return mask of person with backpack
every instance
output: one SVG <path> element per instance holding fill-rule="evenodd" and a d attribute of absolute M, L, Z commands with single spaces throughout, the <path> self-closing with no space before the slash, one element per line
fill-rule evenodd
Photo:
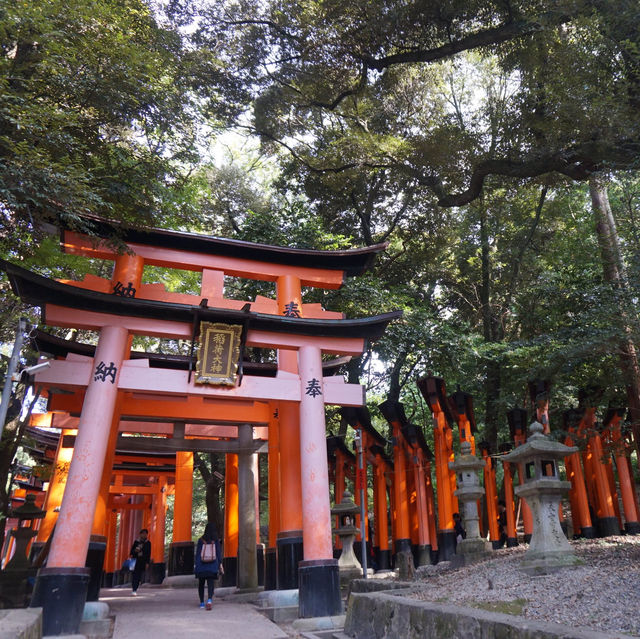
<path fill-rule="evenodd" d="M 222 557 L 222 553 L 217 531 L 214 522 L 208 522 L 205 527 L 204 533 L 198 540 L 195 555 L 195 575 L 198 580 L 198 591 L 200 602 L 200 608 L 212 609 L 212 600 L 214 592 L 214 582 L 219 573 L 223 575 Z M 204 590 L 205 580 L 207 585 L 207 592 L 208 598 L 206 604 L 204 602 Z"/>

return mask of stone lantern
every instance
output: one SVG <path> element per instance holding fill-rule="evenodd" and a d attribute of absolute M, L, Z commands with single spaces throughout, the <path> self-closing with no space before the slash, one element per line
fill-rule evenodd
<path fill-rule="evenodd" d="M 535 575 L 547 574 L 556 570 L 581 563 L 575 555 L 562 530 L 558 514 L 562 495 L 567 493 L 571 485 L 569 481 L 562 481 L 559 476 L 557 462 L 577 451 L 577 447 L 570 447 L 555 441 L 543 434 L 544 426 L 538 422 L 531 424 L 528 441 L 502 457 L 504 461 L 521 464 L 524 469 L 524 483 L 514 489 L 515 494 L 526 500 L 533 514 L 533 531 L 529 547 L 522 562 L 521 569 L 528 574 Z"/>
<path fill-rule="evenodd" d="M 15 539 L 15 549 L 12 557 L 0 574 L 0 598 L 6 602 L 10 602 L 13 607 L 24 607 L 28 605 L 34 580 L 38 569 L 31 566 L 27 553 L 27 547 L 32 538 L 37 535 L 37 531 L 32 528 L 33 521 L 44 517 L 46 513 L 35 505 L 35 497 L 34 493 L 28 493 L 25 498 L 25 503 L 21 506 L 8 512 L 10 517 L 18 519 L 18 526 L 9 533 Z M 25 526 L 22 522 L 29 522 Z"/>
<path fill-rule="evenodd" d="M 342 547 L 342 551 L 338 561 L 340 584 L 343 589 L 351 580 L 362 576 L 362 567 L 355 555 L 353 546 L 356 536 L 359 531 L 355 524 L 355 517 L 360 511 L 360 507 L 353 502 L 352 495 L 347 491 L 345 491 L 341 502 L 331 509 L 331 514 L 338 516 L 340 523 L 335 532 L 340 538 Z"/>
<path fill-rule="evenodd" d="M 458 542 L 456 549 L 456 557 L 452 562 L 468 564 L 484 559 L 490 554 L 489 545 L 480 535 L 477 502 L 485 493 L 484 488 L 480 485 L 479 476 L 479 471 L 485 467 L 485 462 L 471 453 L 471 446 L 469 441 L 461 442 L 461 453 L 455 461 L 449 463 L 449 467 L 456 472 L 458 487 L 454 493 L 463 506 L 463 517 L 466 533 L 466 538 Z"/>

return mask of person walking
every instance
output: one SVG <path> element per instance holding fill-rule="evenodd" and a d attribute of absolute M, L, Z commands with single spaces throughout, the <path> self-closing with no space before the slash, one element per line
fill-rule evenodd
<path fill-rule="evenodd" d="M 130 551 L 130 557 L 135 563 L 132 572 L 132 595 L 137 597 L 137 591 L 145 571 L 150 562 L 151 550 L 151 543 L 148 539 L 148 529 L 144 528 L 140 530 L 138 539 L 135 540 Z"/>
<path fill-rule="evenodd" d="M 218 573 L 223 574 L 222 557 L 222 553 L 217 531 L 214 522 L 207 522 L 203 535 L 198 539 L 195 556 L 195 575 L 198 580 L 198 591 L 200 603 L 200 608 L 212 609 L 212 602 L 214 591 L 214 581 L 218 577 Z M 207 585 L 207 601 L 205 606 L 204 599 L 204 590 L 205 580 Z"/>

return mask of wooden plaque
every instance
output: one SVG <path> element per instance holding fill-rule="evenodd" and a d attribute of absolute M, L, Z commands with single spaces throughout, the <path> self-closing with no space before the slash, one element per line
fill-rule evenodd
<path fill-rule="evenodd" d="M 195 383 L 204 384 L 236 386 L 242 331 L 242 326 L 218 323 L 202 322 L 200 326 L 200 344 L 196 366 Z"/>

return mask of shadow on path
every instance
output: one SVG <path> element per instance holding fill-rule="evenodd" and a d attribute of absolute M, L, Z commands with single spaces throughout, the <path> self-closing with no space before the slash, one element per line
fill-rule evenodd
<path fill-rule="evenodd" d="M 215 639 L 285 639 L 288 635 L 276 625 L 256 610 L 252 604 L 227 602 L 222 599 L 214 598 L 213 610 L 209 611 L 200 608 L 196 589 L 152 587 L 142 585 L 138 591 L 138 597 L 132 597 L 130 588 L 101 589 L 100 599 L 110 606 L 111 614 L 116 616 L 113 639 L 198 639 L 202 638 Z"/>

